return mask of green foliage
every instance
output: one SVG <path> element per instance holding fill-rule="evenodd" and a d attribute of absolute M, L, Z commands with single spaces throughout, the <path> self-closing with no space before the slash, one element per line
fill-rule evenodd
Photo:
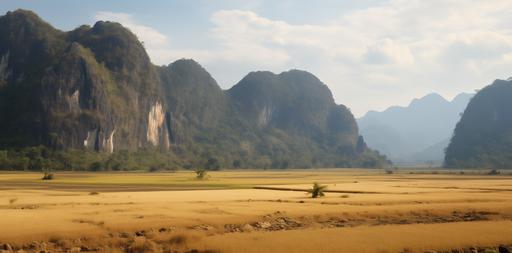
<path fill-rule="evenodd" d="M 214 158 L 209 158 L 206 163 L 205 165 L 205 169 L 208 170 L 218 170 L 220 169 L 220 165 L 218 159 Z"/>
<path fill-rule="evenodd" d="M 326 167 L 384 167 L 389 164 L 385 157 L 368 149 L 359 135 L 353 115 L 347 107 L 335 104 L 330 89 L 315 76 L 305 71 L 293 70 L 276 75 L 269 72 L 252 72 L 228 91 L 223 91 L 206 70 L 193 60 L 179 60 L 167 66 L 159 67 L 152 65 L 146 51 L 135 35 L 118 23 L 99 21 L 93 27 L 82 26 L 66 33 L 55 29 L 31 12 L 20 10 L 0 16 L 0 58 L 9 52 L 9 70 L 17 70 L 0 85 L 0 150 L 0 170 L 27 170 L 40 171 L 46 168 L 55 170 L 130 171 L 137 170 L 152 171 L 200 168 L 215 170 L 222 168 L 271 168 L 276 169 Z M 147 141 L 148 111 L 157 101 L 161 103 L 165 119 L 157 147 Z M 108 137 L 114 132 L 114 154 L 108 154 L 104 146 Z M 162 142 L 170 142 L 170 151 Z"/>
<path fill-rule="evenodd" d="M 53 151 L 43 146 L 21 148 L 5 150 L 0 150 L 0 170 L 35 171 L 60 171 L 64 170 L 71 171 L 123 171 L 146 170 L 163 170 L 172 171 L 182 166 L 173 159 L 173 155 L 169 153 L 147 150 L 142 150 L 134 152 L 122 151 L 113 154 L 84 150 L 67 150 Z"/>
<path fill-rule="evenodd" d="M 512 168 L 512 125 L 512 89 L 512 81 L 496 80 L 494 83 L 484 88 L 477 93 L 470 102 L 455 129 L 454 134 L 449 145 L 446 150 L 445 162 L 445 166 L 455 168 L 482 168 L 505 169 Z"/>
<path fill-rule="evenodd" d="M 92 171 L 102 171 L 104 167 L 103 166 L 100 162 L 94 162 L 89 166 L 89 170 Z"/>
<path fill-rule="evenodd" d="M 195 171 L 196 175 L 196 179 L 203 180 L 208 178 L 209 177 L 208 173 L 206 169 L 198 169 L 196 170 Z"/>
<path fill-rule="evenodd" d="M 325 196 L 324 192 L 327 188 L 327 186 L 325 185 L 321 185 L 316 182 L 313 185 L 312 189 L 308 190 L 308 193 L 310 193 L 312 198 L 316 198 Z"/>

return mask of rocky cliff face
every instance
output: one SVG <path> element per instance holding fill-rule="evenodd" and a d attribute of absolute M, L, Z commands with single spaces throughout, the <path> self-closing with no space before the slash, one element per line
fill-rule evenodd
<path fill-rule="evenodd" d="M 496 80 L 495 82 L 479 91 L 470 102 L 465 110 L 461 119 L 457 124 L 451 142 L 446 150 L 445 165 L 449 167 L 459 167 L 482 168 L 489 167 L 501 169 L 512 167 L 512 123 L 512 87 L 512 81 Z"/>
<path fill-rule="evenodd" d="M 1 128 L 2 146 L 47 145 L 59 148 L 88 148 L 100 151 L 112 152 L 117 149 L 134 149 L 148 145 L 159 146 L 169 146 L 167 128 L 161 114 L 165 115 L 162 108 L 163 98 L 157 96 L 159 77 L 140 43 L 133 34 L 118 24 L 107 22 L 98 22 L 92 27 L 83 26 L 67 33 L 56 30 L 42 21 L 33 13 L 26 11 L 15 11 L 0 18 L 0 34 L 5 34 L 0 41 L 0 55 L 3 55 L 2 66 L 3 85 L 0 94 L 3 104 L 2 117 L 8 124 Z"/>
<path fill-rule="evenodd" d="M 253 72 L 228 91 L 222 91 L 210 74 L 193 60 L 180 60 L 163 67 L 154 66 L 136 36 L 117 23 L 99 21 L 92 27 L 84 25 L 66 33 L 55 29 L 30 11 L 17 10 L 0 17 L 0 114 L 0 148 L 21 147 L 43 145 L 57 149 L 87 149 L 106 152 L 145 150 L 166 151 L 176 159 L 190 164 L 216 156 L 224 166 L 242 167 L 335 166 L 367 166 L 384 161 L 381 157 L 367 149 L 359 133 L 351 112 L 344 105 L 336 105 L 327 86 L 310 73 L 294 70 L 277 75 L 269 72 Z"/>
<path fill-rule="evenodd" d="M 311 166 L 333 166 L 342 167 L 365 166 L 366 159 L 371 157 L 362 137 L 359 136 L 357 125 L 352 114 L 344 105 L 336 105 L 329 89 L 316 77 L 308 72 L 297 70 L 293 70 L 277 74 L 266 72 L 253 72 L 249 74 L 227 92 L 232 108 L 237 108 L 238 117 L 246 128 L 259 135 L 253 136 L 247 136 L 249 143 L 257 143 L 252 150 L 261 155 L 267 154 L 272 157 L 280 157 L 273 161 L 274 167 L 289 163 L 293 161 L 306 167 Z M 381 157 L 373 153 L 375 155 L 370 163 L 378 161 Z"/>
<path fill-rule="evenodd" d="M 182 59 L 175 62 L 164 67 L 159 67 L 159 71 L 161 79 L 161 83 L 167 110 L 167 117 L 170 128 L 171 140 L 176 143 L 183 143 L 198 137 L 204 135 L 204 131 L 212 131 L 222 123 L 226 106 L 223 92 L 216 82 L 206 70 L 195 61 Z"/>
<path fill-rule="evenodd" d="M 329 89 L 317 78 L 308 72 L 297 70 L 292 70 L 277 75 L 270 72 L 254 72 L 249 74 L 227 92 L 229 97 L 240 112 L 241 117 L 261 129 L 281 129 L 291 135 L 307 136 L 319 142 L 326 143 L 332 142 L 338 145 L 346 145 L 351 148 L 355 147 L 358 136 L 358 130 L 353 116 L 344 105 L 336 105 Z"/>

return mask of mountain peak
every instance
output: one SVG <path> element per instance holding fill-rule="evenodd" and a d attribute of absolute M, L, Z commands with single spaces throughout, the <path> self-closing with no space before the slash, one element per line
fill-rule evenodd
<path fill-rule="evenodd" d="M 443 97 L 437 93 L 430 93 L 418 99 L 418 98 L 413 99 L 409 105 L 409 107 L 414 106 L 423 105 L 427 105 L 439 103 L 448 103 L 448 101 Z"/>
<path fill-rule="evenodd" d="M 214 86 L 216 90 L 220 90 L 220 88 L 216 82 L 207 70 L 201 65 L 196 61 L 192 59 L 187 59 L 183 58 L 175 61 L 167 66 L 162 67 L 163 72 L 162 73 L 166 78 L 170 78 L 174 79 L 179 78 L 181 84 L 185 84 L 188 86 L 200 86 L 205 85 L 210 86 Z"/>
<path fill-rule="evenodd" d="M 97 32 L 103 32 L 107 30 L 113 30 L 117 29 L 124 30 L 128 30 L 127 28 L 123 27 L 120 23 L 111 21 L 105 21 L 102 20 L 98 21 L 94 24 L 92 29 Z"/>
<path fill-rule="evenodd" d="M 202 65 L 201 65 L 196 61 L 192 59 L 183 58 L 178 60 L 177 60 L 167 66 L 167 67 L 180 68 L 185 68 L 198 70 L 202 71 L 206 71 Z"/>
<path fill-rule="evenodd" d="M 381 112 L 370 111 L 358 121 L 361 132 L 370 147 L 378 150 L 390 157 L 397 162 L 425 162 L 426 157 L 418 156 L 425 153 L 424 150 L 428 149 L 436 144 L 449 138 L 458 119 L 460 114 L 466 106 L 471 96 L 470 94 L 460 94 L 455 99 L 450 102 L 437 93 L 431 93 L 419 98 L 415 99 L 406 107 L 393 106 Z M 442 150 L 438 150 L 433 154 L 438 154 L 435 160 L 442 161 Z"/>
<path fill-rule="evenodd" d="M 27 32 L 36 34 L 40 36 L 49 36 L 60 30 L 56 29 L 42 19 L 35 13 L 29 10 L 18 9 L 16 10 L 7 12 L 4 16 L 0 16 L 0 20 L 2 28 L 0 28 L 0 32 L 1 31 L 9 29 L 15 29 L 12 31 L 16 34 L 24 33 L 26 29 L 20 29 L 20 27 L 27 27 L 29 28 Z"/>
<path fill-rule="evenodd" d="M 5 16 L 5 17 L 10 18 L 14 18 L 23 19 L 41 22 L 44 22 L 36 13 L 30 10 L 20 9 L 18 9 L 14 11 L 8 11 Z"/>
<path fill-rule="evenodd" d="M 461 93 L 457 95 L 451 100 L 451 103 L 458 103 L 462 101 L 462 102 L 466 103 L 475 95 L 471 93 Z"/>
<path fill-rule="evenodd" d="M 491 84 L 480 90 L 470 101 L 454 131 L 450 144 L 446 150 L 445 165 L 449 167 L 480 167 L 506 168 L 512 166 L 512 161 L 506 156 L 512 152 L 511 143 L 509 138 L 512 127 L 512 111 L 510 110 L 512 98 L 512 81 L 496 80 Z"/>

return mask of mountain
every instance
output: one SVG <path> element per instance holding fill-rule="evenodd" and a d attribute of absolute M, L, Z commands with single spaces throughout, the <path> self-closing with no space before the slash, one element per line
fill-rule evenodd
<path fill-rule="evenodd" d="M 408 106 L 404 107 L 395 106 L 389 108 L 382 112 L 371 111 L 357 120 L 361 133 L 365 138 L 370 148 L 374 148 L 387 156 L 393 161 L 397 163 L 409 164 L 431 162 L 440 163 L 443 159 L 445 146 L 443 146 L 451 136 L 456 123 L 465 107 L 472 96 L 472 94 L 463 93 L 456 96 L 452 101 L 448 101 L 438 94 L 433 93 L 418 99 L 414 99 Z"/>
<path fill-rule="evenodd" d="M 480 90 L 469 103 L 455 129 L 454 134 L 446 151 L 445 166 L 450 167 L 459 167 L 482 168 L 488 167 L 497 168 L 512 168 L 512 124 L 512 88 L 512 81 L 496 80 L 490 85 Z"/>
<path fill-rule="evenodd" d="M 256 144 L 254 148 L 258 156 L 279 157 L 276 166 L 294 162 L 306 166 L 325 167 L 334 166 L 338 167 L 371 166 L 376 166 L 375 162 L 380 159 L 374 159 L 354 162 L 354 157 L 372 156 L 376 154 L 369 153 L 363 140 L 358 134 L 358 129 L 354 118 L 350 111 L 343 105 L 336 105 L 329 89 L 316 76 L 304 71 L 293 70 L 276 75 L 270 72 L 252 72 L 226 92 L 231 102 L 231 108 L 237 108 L 237 118 L 241 120 L 241 126 L 252 131 L 240 129 L 242 143 L 247 142 Z"/>
<path fill-rule="evenodd" d="M 87 152 L 89 158 L 109 168 L 120 159 L 133 162 L 135 170 L 137 162 L 153 160 L 179 167 L 196 167 L 208 163 L 226 167 L 334 167 L 381 166 L 388 163 L 383 156 L 367 148 L 363 138 L 359 136 L 355 119 L 345 106 L 335 104 L 330 90 L 315 76 L 305 71 L 293 70 L 277 74 L 269 72 L 251 72 L 228 91 L 222 90 L 210 74 L 195 61 L 182 59 L 165 66 L 156 66 L 152 64 L 142 44 L 135 35 L 118 23 L 99 21 L 93 27 L 84 25 L 68 32 L 57 30 L 30 11 L 17 10 L 0 17 L 0 119 L 0 149 L 18 151 L 0 154 L 0 168 L 3 159 L 14 154 L 18 160 L 30 159 L 29 165 L 17 166 L 21 168 L 35 168 L 32 162 L 46 159 L 70 167 L 60 161 L 76 150 Z M 125 154 L 134 153 L 157 154 L 158 158 L 138 158 L 135 162 Z M 48 157 L 59 153 L 59 158 Z M 83 158 L 72 157 L 74 162 Z"/>
<path fill-rule="evenodd" d="M 438 142 L 428 147 L 409 156 L 415 159 L 413 161 L 423 162 L 421 163 L 435 165 L 437 166 L 442 165 L 440 158 L 442 159 L 445 155 L 445 150 L 447 146 L 448 146 L 450 142 L 449 138 L 446 139 Z"/>
<path fill-rule="evenodd" d="M 20 10 L 8 13 L 0 19 L 0 53 L 2 65 L 0 78 L 2 82 L 0 93 L 0 117 L 5 124 L 0 125 L 0 146 L 5 148 L 41 144 L 61 148 L 74 148 L 83 147 L 112 152 L 114 148 L 129 149 L 149 144 L 162 145 L 167 141 L 165 135 L 157 136 L 154 131 L 165 133 L 164 122 L 145 123 L 156 119 L 147 116 L 150 110 L 157 110 L 162 102 L 158 97 L 158 76 L 139 40 L 130 32 L 117 23 L 99 22 L 92 27 L 83 26 L 67 33 L 54 29 L 32 12 Z"/>

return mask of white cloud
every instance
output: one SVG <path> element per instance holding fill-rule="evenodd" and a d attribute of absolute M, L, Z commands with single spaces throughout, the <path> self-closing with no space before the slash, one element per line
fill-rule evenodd
<path fill-rule="evenodd" d="M 512 23 L 512 1 L 415 1 L 393 0 L 380 5 L 351 12 L 325 24 L 292 24 L 279 20 L 268 19 L 250 11 L 234 10 L 222 10 L 215 13 L 211 19 L 214 25 L 212 36 L 221 47 L 221 54 L 210 55 L 205 61 L 207 66 L 209 62 L 222 61 L 233 62 L 233 78 L 227 82 L 232 83 L 246 73 L 235 72 L 243 65 L 256 65 L 279 71 L 291 68 L 300 68 L 313 72 L 330 86 L 338 102 L 347 104 L 358 116 L 370 109 L 382 109 L 393 104 L 407 104 L 412 98 L 431 92 L 438 92 L 448 97 L 464 91 L 470 91 L 504 75 L 504 66 L 511 63 L 512 41 L 512 30 L 506 25 Z M 512 76 L 512 64 L 509 71 Z"/>
<path fill-rule="evenodd" d="M 229 88 L 251 70 L 269 70 L 278 72 L 293 68 L 308 70 L 329 85 L 337 101 L 350 107 L 357 116 L 371 109 L 381 110 L 390 105 L 406 104 L 413 98 L 432 92 L 438 92 L 447 98 L 463 91 L 471 91 L 491 82 L 494 78 L 506 78 L 512 74 L 512 1 L 492 0 L 473 1 L 459 0 L 448 1 L 442 0 L 423 1 L 419 0 L 391 0 L 378 5 L 345 13 L 323 24 L 294 24 L 279 20 L 267 18 L 252 11 L 240 10 L 221 10 L 214 12 L 210 18 L 212 26 L 202 48 L 172 48 L 166 36 L 151 28 L 138 23 L 128 14 L 104 12 L 97 13 L 97 19 L 107 19 L 117 21 L 130 28 L 144 41 L 154 63 L 163 64 L 183 57 L 196 59 L 208 69 L 224 88 Z"/>
<path fill-rule="evenodd" d="M 414 61 L 414 57 L 411 52 L 407 45 L 400 45 L 396 43 L 392 40 L 388 38 L 383 40 L 376 43 L 376 44 L 369 47 L 365 55 L 365 59 L 367 63 L 374 64 L 387 64 L 391 63 L 402 64 L 412 64 Z"/>

